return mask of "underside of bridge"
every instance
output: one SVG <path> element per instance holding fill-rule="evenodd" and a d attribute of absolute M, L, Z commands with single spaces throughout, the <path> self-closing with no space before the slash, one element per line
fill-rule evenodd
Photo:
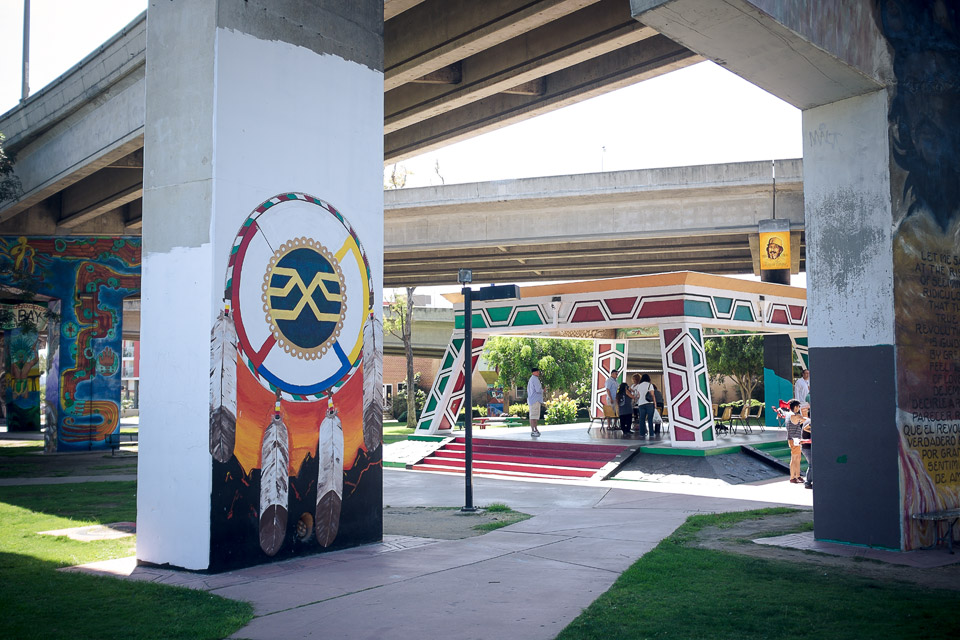
<path fill-rule="evenodd" d="M 391 163 L 702 61 L 701 57 L 631 17 L 629 3 L 620 0 L 384 0 L 384 162 Z M 80 63 L 0 119 L 6 149 L 18 156 L 17 173 L 23 184 L 23 197 L 0 205 L 0 236 L 137 236 L 142 228 L 144 90 L 147 21 L 143 14 Z M 500 241 L 486 246 L 431 248 L 386 245 L 386 286 L 450 283 L 465 260 L 474 265 L 477 282 L 591 278 L 690 269 L 720 273 L 744 273 L 753 270 L 747 232 L 741 229 L 714 237 L 670 237 L 654 234 L 627 240 L 576 236 L 545 241 Z M 407 211 L 387 209 L 387 224 L 404 225 Z M 275 5 L 263 1 L 246 3 L 259 11 L 280 12 Z M 443 243 L 441 233 L 424 239 Z"/>

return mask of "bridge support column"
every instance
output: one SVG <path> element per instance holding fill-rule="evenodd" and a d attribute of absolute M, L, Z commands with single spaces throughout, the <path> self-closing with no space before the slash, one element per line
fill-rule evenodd
<path fill-rule="evenodd" d="M 785 334 L 767 334 L 763 336 L 764 355 L 763 372 L 765 425 L 772 426 L 778 424 L 774 407 L 778 406 L 780 400 L 788 401 L 794 397 L 793 382 L 793 347 L 790 336 Z"/>
<path fill-rule="evenodd" d="M 666 390 L 665 399 L 668 404 L 670 434 L 673 448 L 704 448 L 714 441 L 714 424 L 702 329 L 700 325 L 681 323 L 660 326 L 660 339 Z"/>
<path fill-rule="evenodd" d="M 605 383 L 613 371 L 619 371 L 618 382 L 624 382 L 628 351 L 627 340 L 595 340 L 594 343 L 591 405 L 592 417 L 603 418 L 603 405 L 607 403 Z"/>
<path fill-rule="evenodd" d="M 196 0 L 184 3 L 152 3 L 148 13 L 143 218 L 142 370 L 137 559 L 198 570 L 232 567 L 381 538 L 380 399 L 382 239 L 383 45 L 382 0 L 293 0 L 279 4 L 261 0 Z"/>

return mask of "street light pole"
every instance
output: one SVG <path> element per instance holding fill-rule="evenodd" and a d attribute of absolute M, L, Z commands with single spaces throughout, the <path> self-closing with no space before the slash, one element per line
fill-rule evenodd
<path fill-rule="evenodd" d="M 473 502 L 472 467 L 473 460 L 472 443 L 472 377 L 473 373 L 472 360 L 472 300 L 484 301 L 493 300 L 516 299 L 520 297 L 519 288 L 515 285 L 506 285 L 481 287 L 475 294 L 469 285 L 472 281 L 472 269 L 459 269 L 458 282 L 463 285 L 462 290 L 464 306 L 464 342 L 463 346 L 464 360 L 464 388 L 465 424 L 465 505 L 460 511 L 465 512 L 476 512 Z"/>
<path fill-rule="evenodd" d="M 472 289 L 468 286 L 463 286 L 462 291 L 464 299 L 464 382 L 465 430 L 465 505 L 460 511 L 467 512 L 476 512 L 473 502 L 472 467 L 473 460 L 472 447 L 472 308 Z"/>

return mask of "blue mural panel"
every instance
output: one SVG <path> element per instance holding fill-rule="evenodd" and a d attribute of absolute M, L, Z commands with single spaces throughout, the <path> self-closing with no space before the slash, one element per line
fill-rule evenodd
<path fill-rule="evenodd" d="M 59 367 L 57 411 L 48 411 L 48 416 L 56 415 L 57 451 L 84 450 L 106 448 L 106 436 L 119 432 L 121 379 L 122 307 L 124 298 L 140 292 L 141 241 L 134 237 L 106 238 L 21 237 L 0 238 L 0 285 L 17 286 L 61 300 L 58 336 L 50 336 L 51 345 L 58 337 L 58 359 L 50 368 Z"/>

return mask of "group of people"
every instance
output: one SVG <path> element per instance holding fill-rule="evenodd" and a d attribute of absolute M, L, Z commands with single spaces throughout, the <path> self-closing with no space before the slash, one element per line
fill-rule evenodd
<path fill-rule="evenodd" d="M 608 404 L 615 408 L 619 419 L 621 431 L 625 434 L 637 433 L 641 437 L 645 437 L 649 434 L 651 438 L 660 436 L 662 423 L 657 412 L 656 388 L 648 374 L 633 374 L 631 386 L 626 383 L 618 383 L 619 371 L 612 371 L 605 383 Z M 632 429 L 635 417 L 636 419 L 636 429 Z"/>

